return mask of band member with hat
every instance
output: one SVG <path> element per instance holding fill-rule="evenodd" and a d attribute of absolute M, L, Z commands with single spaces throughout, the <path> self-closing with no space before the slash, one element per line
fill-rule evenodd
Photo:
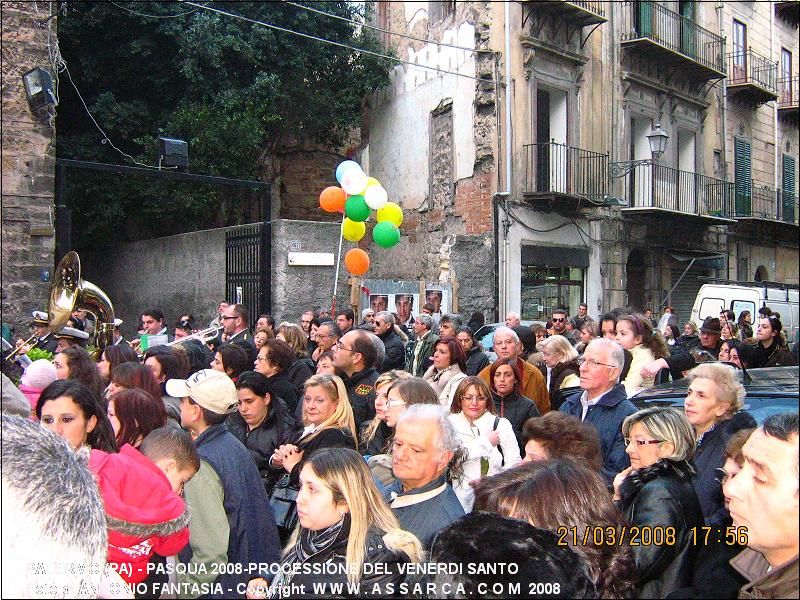
<path fill-rule="evenodd" d="M 56 352 L 61 352 L 66 349 L 73 346 L 79 346 L 86 348 L 89 338 L 89 334 L 83 331 L 70 327 L 63 327 L 58 333 L 54 334 L 57 339 L 57 348 Z"/>
<path fill-rule="evenodd" d="M 115 318 L 113 324 L 114 324 L 113 337 L 113 345 L 130 345 L 122 336 L 120 328 L 123 323 L 123 319 Z"/>
<path fill-rule="evenodd" d="M 37 336 L 36 340 L 32 347 L 41 349 L 52 353 L 56 353 L 57 344 L 57 340 L 49 329 L 49 318 L 47 313 L 42 311 L 32 311 L 32 319 L 31 326 Z"/>

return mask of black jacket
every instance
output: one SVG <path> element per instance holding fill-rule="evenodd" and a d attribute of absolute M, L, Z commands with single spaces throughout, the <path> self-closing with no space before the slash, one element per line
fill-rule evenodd
<path fill-rule="evenodd" d="M 277 447 L 286 443 L 295 434 L 296 428 L 294 417 L 290 414 L 280 398 L 275 398 L 266 418 L 259 426 L 251 430 L 238 412 L 229 416 L 226 422 L 230 431 L 249 451 L 259 471 L 268 493 L 270 493 L 272 487 L 267 485 L 270 480 L 271 472 L 268 461 Z M 277 405 L 282 405 L 276 409 Z"/>
<path fill-rule="evenodd" d="M 328 428 L 323 430 L 315 436 L 309 440 L 300 440 L 303 431 L 297 432 L 290 439 L 289 443 L 295 444 L 304 452 L 303 459 L 292 469 L 290 481 L 293 486 L 299 487 L 299 477 L 301 469 L 305 462 L 316 450 L 335 447 L 342 448 L 356 449 L 355 439 L 349 429 L 345 428 Z M 279 472 L 283 473 L 282 468 Z"/>
<path fill-rule="evenodd" d="M 748 428 L 754 428 L 758 425 L 748 412 L 739 412 L 730 419 L 719 423 L 711 430 L 705 433 L 693 457 L 693 463 L 696 473 L 694 481 L 694 487 L 700 501 L 704 516 L 707 525 L 717 527 L 730 525 L 728 512 L 724 507 L 724 499 L 718 478 L 719 474 L 717 470 L 723 467 L 725 460 L 725 449 L 729 439 L 737 431 Z"/>
<path fill-rule="evenodd" d="M 377 371 L 371 367 L 362 371 L 357 372 L 350 376 L 342 376 L 354 414 L 356 428 L 359 428 L 364 422 L 372 420 L 375 416 L 375 410 L 374 403 L 376 394 L 374 385 L 379 375 Z"/>
<path fill-rule="evenodd" d="M 385 349 L 385 353 L 383 361 L 380 368 L 380 373 L 384 373 L 394 369 L 403 369 L 405 365 L 405 346 L 400 338 L 394 330 L 390 329 L 382 336 L 377 336 L 383 341 Z"/>
<path fill-rule="evenodd" d="M 469 376 L 477 376 L 483 369 L 491 364 L 488 355 L 484 352 L 476 345 L 471 348 L 466 357 L 466 374 Z"/>
<path fill-rule="evenodd" d="M 283 400 L 291 414 L 294 414 L 300 400 L 300 396 L 298 396 L 296 388 L 288 378 L 288 372 L 282 372 L 267 378 L 268 379 L 273 395 Z"/>
<path fill-rule="evenodd" d="M 795 366 L 797 362 L 793 353 L 786 347 L 775 341 L 769 348 L 764 348 L 762 342 L 759 342 L 756 347 L 756 357 L 754 367 Z"/>
<path fill-rule="evenodd" d="M 665 358 L 674 379 L 678 379 L 675 376 L 696 367 L 699 363 L 718 360 L 719 351 L 721 347 L 721 341 L 718 341 L 714 348 L 705 348 L 699 345 L 689 350 L 686 347 L 682 347 L 678 350 L 671 352 L 670 356 Z"/>
<path fill-rule="evenodd" d="M 303 564 L 326 564 L 325 568 L 318 575 L 313 567 L 297 568 L 297 574 L 291 577 L 289 585 L 293 592 L 291 598 L 325 598 L 400 597 L 401 583 L 406 580 L 407 569 L 398 568 L 399 564 L 410 563 L 409 557 L 401 551 L 393 551 L 386 547 L 382 533 L 375 529 L 370 529 L 367 536 L 364 563 L 365 568 L 357 590 L 349 587 L 345 568 L 347 547 L 350 529 L 349 518 L 332 545 L 309 557 Z M 341 569 L 334 569 L 334 565 L 342 565 Z"/>
<path fill-rule="evenodd" d="M 394 432 L 384 421 L 381 421 L 372 440 L 359 448 L 362 455 L 367 456 L 372 456 L 387 453 L 387 446 Z M 362 433 L 361 439 L 363 440 L 363 432 L 368 427 L 370 422 L 366 422 L 361 429 Z"/>
<path fill-rule="evenodd" d="M 303 397 L 304 393 L 304 387 L 305 383 L 311 376 L 315 374 L 315 367 L 313 361 L 309 358 L 299 358 L 286 370 L 286 376 L 295 388 L 296 396 L 298 399 Z"/>
<path fill-rule="evenodd" d="M 576 359 L 571 361 L 559 363 L 552 369 L 548 389 L 550 400 L 552 410 L 558 410 L 565 399 L 577 391 L 580 391 L 578 387 L 572 387 L 561 390 L 561 385 L 566 378 L 570 375 L 574 375 L 579 376 L 579 366 Z M 547 378 L 547 372 L 546 367 L 540 367 L 544 377 Z"/>
<path fill-rule="evenodd" d="M 525 421 L 532 417 L 539 417 L 541 415 L 535 403 L 530 399 L 513 392 L 501 398 L 497 393 L 493 391 L 493 398 L 496 414 L 509 420 L 511 424 L 522 454 L 524 455 L 524 445 L 522 441 L 522 431 Z"/>
<path fill-rule="evenodd" d="M 702 510 L 692 482 L 693 476 L 691 464 L 684 461 L 679 462 L 663 459 L 648 467 L 631 473 L 622 484 L 620 491 L 622 499 L 619 504 L 623 514 L 632 526 L 649 529 L 649 534 L 662 536 L 664 543 L 656 544 L 654 539 L 649 545 L 632 546 L 640 577 L 636 596 L 644 598 L 663 598 L 676 589 L 691 585 L 697 550 L 693 529 L 701 532 L 704 525 Z M 674 532 L 674 543 L 667 542 L 665 535 Z"/>

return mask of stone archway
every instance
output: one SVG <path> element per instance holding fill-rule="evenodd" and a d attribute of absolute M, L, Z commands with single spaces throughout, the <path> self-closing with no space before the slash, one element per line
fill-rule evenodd
<path fill-rule="evenodd" d="M 630 253 L 626 265 L 626 278 L 627 284 L 626 289 L 628 300 L 628 306 L 635 311 L 642 312 L 646 306 L 646 295 L 645 291 L 646 273 L 646 254 L 642 249 L 634 248 Z"/>
<path fill-rule="evenodd" d="M 756 270 L 754 275 L 754 279 L 756 282 L 767 281 L 769 280 L 768 272 L 766 266 L 760 265 Z"/>

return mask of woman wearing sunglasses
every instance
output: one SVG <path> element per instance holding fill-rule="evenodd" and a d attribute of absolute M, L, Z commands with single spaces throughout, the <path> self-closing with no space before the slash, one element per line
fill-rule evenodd
<path fill-rule="evenodd" d="M 637 534 L 631 543 L 640 577 L 636 596 L 646 598 L 664 598 L 673 591 L 691 584 L 697 550 L 693 535 L 704 526 L 703 512 L 693 485 L 694 471 L 690 463 L 695 451 L 695 431 L 680 409 L 655 407 L 638 411 L 624 420 L 622 430 L 631 466 L 618 474 L 613 483 L 615 502 L 631 526 L 631 534 Z"/>

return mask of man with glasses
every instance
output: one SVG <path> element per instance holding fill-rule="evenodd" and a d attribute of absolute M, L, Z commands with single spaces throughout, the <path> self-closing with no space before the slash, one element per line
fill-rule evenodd
<path fill-rule="evenodd" d="M 564 336 L 573 346 L 577 343 L 574 337 L 573 337 L 568 329 L 567 322 L 569 318 L 565 309 L 557 309 L 553 311 L 551 319 L 554 333 L 554 335 L 559 335 Z"/>
<path fill-rule="evenodd" d="M 565 400 L 559 410 L 593 425 L 599 434 L 603 459 L 602 475 L 607 484 L 611 484 L 617 474 L 630 466 L 630 460 L 625 450 L 626 446 L 622 432 L 622 424 L 626 417 L 637 412 L 636 408 L 627 398 L 626 390 L 619 380 L 624 360 L 623 348 L 617 343 L 601 337 L 590 342 L 579 361 L 580 365 L 580 386 L 584 392 L 574 394 Z"/>
<path fill-rule="evenodd" d="M 223 332 L 223 342 L 232 343 L 239 341 L 252 341 L 252 337 L 249 330 L 249 314 L 246 308 L 240 304 L 234 304 L 226 307 L 221 317 Z"/>
<path fill-rule="evenodd" d="M 403 369 L 405 364 L 405 346 L 395 330 L 395 319 L 391 312 L 385 311 L 381 311 L 376 314 L 375 319 L 375 334 L 380 338 L 384 345 L 385 353 L 379 372 L 384 373 L 396 369 Z"/>
<path fill-rule="evenodd" d="M 312 354 L 312 359 L 315 363 L 319 361 L 320 355 L 325 352 L 331 351 L 341 336 L 341 331 L 334 321 L 325 321 L 319 325 L 316 335 L 316 339 L 317 347 Z"/>
<path fill-rule="evenodd" d="M 372 334 L 363 330 L 357 329 L 344 334 L 334 347 L 333 363 L 336 368 L 345 373 L 343 379 L 353 411 L 357 428 L 360 428 L 361 424 L 374 418 L 375 414 L 374 402 L 376 393 L 374 386 L 379 374 L 373 367 L 377 357 L 377 351 L 372 340 Z M 358 436 L 358 431 L 353 433 Z"/>

